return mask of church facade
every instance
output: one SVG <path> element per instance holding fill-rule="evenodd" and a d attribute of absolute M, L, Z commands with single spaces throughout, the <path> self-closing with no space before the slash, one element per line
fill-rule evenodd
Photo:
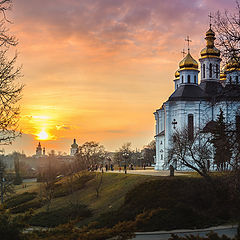
<path fill-rule="evenodd" d="M 211 28 L 206 33 L 206 47 L 201 50 L 199 59 L 200 67 L 198 63 L 191 55 L 189 49 L 187 54 L 179 64 L 179 68 L 176 72 L 174 82 L 175 86 L 175 90 L 166 102 L 163 103 L 161 107 L 154 112 L 156 123 L 156 132 L 155 136 L 156 142 L 156 162 L 155 169 L 160 170 L 168 167 L 168 150 L 171 146 L 171 142 L 174 131 L 186 128 L 190 131 L 202 130 L 208 123 L 217 119 L 221 109 L 225 115 L 225 122 L 235 124 L 240 118 L 240 65 L 232 58 L 224 67 L 220 66 L 221 62 L 220 51 L 214 46 L 215 34 Z"/>

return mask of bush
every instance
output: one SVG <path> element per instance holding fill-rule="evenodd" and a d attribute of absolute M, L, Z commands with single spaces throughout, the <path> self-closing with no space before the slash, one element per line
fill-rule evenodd
<path fill-rule="evenodd" d="M 30 201 L 36 198 L 37 194 L 36 192 L 24 192 L 24 193 L 17 195 L 14 196 L 6 200 L 5 205 L 6 208 L 13 208 L 19 205 Z"/>
<path fill-rule="evenodd" d="M 48 212 L 41 212 L 37 214 L 34 215 L 30 220 L 29 224 L 34 226 L 51 227 L 55 227 L 61 224 L 63 224 L 67 223 L 71 220 L 78 219 L 83 219 L 88 217 L 91 216 L 91 211 L 84 205 L 76 204 L 72 204 L 68 206 L 63 208 L 51 210 Z"/>
<path fill-rule="evenodd" d="M 212 180 L 215 182 L 212 184 L 207 183 L 203 178 L 188 178 L 184 177 L 166 178 L 166 177 L 140 184 L 126 194 L 124 203 L 122 205 L 118 210 L 101 215 L 97 220 L 99 223 L 99 227 L 105 226 L 110 227 L 119 222 L 120 221 L 137 221 L 138 217 L 142 214 L 148 215 L 147 220 L 142 224 L 138 221 L 137 228 L 138 231 L 144 231 L 167 230 L 181 228 L 198 228 L 207 227 L 211 225 L 226 223 L 228 221 L 235 221 L 239 219 L 240 210 L 239 207 L 240 201 L 238 196 L 234 196 L 230 194 L 230 190 L 226 182 L 225 177 L 218 177 Z"/>
<path fill-rule="evenodd" d="M 72 183 L 65 182 L 61 183 L 56 183 L 55 185 L 54 196 L 55 198 L 67 196 L 67 195 L 71 194 L 70 188 L 69 184 L 71 184 L 73 189 L 73 191 L 77 191 L 83 189 L 88 181 L 89 181 L 94 178 L 94 175 L 90 173 L 84 173 L 80 176 L 76 177 L 75 176 Z"/>
<path fill-rule="evenodd" d="M 35 200 L 29 201 L 27 202 L 14 207 L 10 209 L 11 213 L 15 214 L 19 213 L 23 213 L 31 209 L 37 209 L 42 207 L 43 205 L 44 207 L 45 202 L 43 201 L 38 200 L 34 199 Z"/>

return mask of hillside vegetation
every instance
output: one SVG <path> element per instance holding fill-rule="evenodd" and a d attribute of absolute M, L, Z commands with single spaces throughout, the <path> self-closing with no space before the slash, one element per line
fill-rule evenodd
<path fill-rule="evenodd" d="M 102 228 L 106 227 L 110 228 L 122 221 L 129 221 L 133 223 L 136 230 L 141 231 L 167 230 L 181 228 L 198 228 L 239 221 L 239 195 L 233 195 L 229 184 L 225 184 L 230 180 L 228 176 L 220 177 L 215 177 L 212 184 L 206 183 L 204 179 L 199 177 L 158 177 L 138 175 L 107 173 L 104 172 L 98 198 L 96 194 L 96 187 L 99 184 L 101 173 L 90 173 L 86 172 L 74 183 L 74 191 L 68 191 L 69 183 L 69 179 L 66 177 L 57 182 L 55 188 L 55 195 L 50 205 L 48 211 L 45 201 L 39 197 L 39 193 L 34 192 L 30 193 L 22 193 L 10 199 L 6 202 L 6 206 L 12 214 L 20 213 L 30 209 L 34 209 L 31 217 L 29 223 L 36 226 L 47 226 L 52 227 L 69 222 L 69 220 L 74 220 L 80 228 L 94 222 L 94 228 Z"/>

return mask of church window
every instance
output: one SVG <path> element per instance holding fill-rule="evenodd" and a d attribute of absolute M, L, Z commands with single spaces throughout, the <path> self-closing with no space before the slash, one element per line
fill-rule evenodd
<path fill-rule="evenodd" d="M 203 78 L 205 78 L 205 64 L 203 64 Z"/>
<path fill-rule="evenodd" d="M 162 141 L 160 143 L 162 146 Z"/>
<path fill-rule="evenodd" d="M 195 74 L 194 79 L 194 83 L 196 84 L 197 83 L 196 76 Z"/>
<path fill-rule="evenodd" d="M 230 76 L 229 81 L 230 84 L 232 84 L 232 76 Z"/>
<path fill-rule="evenodd" d="M 188 83 L 190 83 L 190 75 L 188 75 L 187 78 Z"/>
<path fill-rule="evenodd" d="M 163 155 L 161 153 L 161 160 L 163 160 Z"/>
<path fill-rule="evenodd" d="M 238 76 L 235 77 L 236 83 L 237 85 L 239 82 Z"/>
<path fill-rule="evenodd" d="M 182 84 L 184 81 L 184 77 L 182 75 Z"/>
<path fill-rule="evenodd" d="M 188 114 L 188 138 L 189 140 L 193 140 L 194 129 L 193 114 Z"/>
<path fill-rule="evenodd" d="M 216 66 L 216 78 L 218 78 L 219 67 L 217 63 Z"/>
<path fill-rule="evenodd" d="M 209 67 L 209 77 L 212 78 L 212 64 L 210 62 Z"/>

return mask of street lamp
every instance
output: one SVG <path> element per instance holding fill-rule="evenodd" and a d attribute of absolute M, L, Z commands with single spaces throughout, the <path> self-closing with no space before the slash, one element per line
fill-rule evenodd
<path fill-rule="evenodd" d="M 122 155 L 125 160 L 124 171 L 125 169 L 125 174 L 127 174 L 127 159 L 129 158 L 129 154 L 125 152 L 126 153 L 122 153 L 124 154 Z"/>

